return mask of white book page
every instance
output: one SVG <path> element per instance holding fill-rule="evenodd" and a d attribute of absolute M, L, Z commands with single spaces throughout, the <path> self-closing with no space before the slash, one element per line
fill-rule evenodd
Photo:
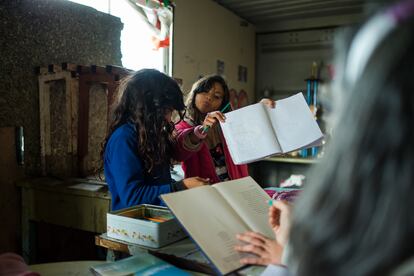
<path fill-rule="evenodd" d="M 244 164 L 281 152 L 281 148 L 278 143 L 271 125 L 271 123 L 266 113 L 265 107 L 262 103 L 258 103 L 227 113 L 226 114 L 226 121 L 220 124 L 229 149 L 230 153 L 235 164 Z"/>
<path fill-rule="evenodd" d="M 236 238 L 236 234 L 249 230 L 247 226 L 220 194 L 211 186 L 203 186 L 183 191 L 161 195 L 162 198 L 190 235 L 208 257 L 220 271 L 223 275 L 244 266 L 239 262 L 242 255 L 235 251 L 234 246 L 239 243 Z"/>
<path fill-rule="evenodd" d="M 68 188 L 81 190 L 92 191 L 98 191 L 104 187 L 103 185 L 99 185 L 84 183 L 79 183 L 74 185 L 68 186 Z"/>
<path fill-rule="evenodd" d="M 274 239 L 274 233 L 268 222 L 268 212 L 269 208 L 268 203 L 270 196 L 249 176 L 244 178 L 220 183 L 213 185 L 227 201 L 252 230 L 261 233 L 269 238 Z"/>
<path fill-rule="evenodd" d="M 276 103 L 276 107 L 272 109 L 266 107 L 266 109 L 272 122 L 272 125 L 276 133 L 277 139 L 284 153 L 307 147 L 311 144 L 323 138 L 323 135 L 314 117 L 309 108 L 302 93 L 299 93 L 285 99 L 279 100 Z"/>

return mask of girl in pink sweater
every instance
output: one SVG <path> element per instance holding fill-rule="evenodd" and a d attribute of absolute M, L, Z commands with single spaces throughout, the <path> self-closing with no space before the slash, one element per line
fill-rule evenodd
<path fill-rule="evenodd" d="M 219 110 L 228 111 L 232 108 L 223 109 L 229 104 L 229 89 L 224 79 L 218 75 L 211 75 L 202 78 L 194 83 L 186 102 L 187 112 L 185 119 L 176 125 L 176 129 L 179 135 L 179 141 L 181 145 L 186 151 L 187 155 L 182 157 L 182 167 L 186 177 L 197 176 L 210 179 L 211 184 L 223 181 L 237 179 L 248 175 L 247 165 L 235 165 L 230 155 L 227 145 L 220 128 L 219 121 L 225 122 L 225 115 Z M 274 101 L 267 99 L 263 99 L 262 102 L 274 108 Z M 188 134 L 190 139 L 180 139 L 180 137 L 184 137 Z M 206 127 L 209 130 L 205 131 Z"/>

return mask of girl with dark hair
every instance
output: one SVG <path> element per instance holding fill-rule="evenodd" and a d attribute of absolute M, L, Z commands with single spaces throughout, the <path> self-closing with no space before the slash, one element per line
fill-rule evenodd
<path fill-rule="evenodd" d="M 407 0 L 397 4 L 373 17 L 354 35 L 346 53 L 337 55 L 336 75 L 333 93 L 340 93 L 345 103 L 338 117 L 332 141 L 323 160 L 313 170 L 308 184 L 294 206 L 292 226 L 287 218 L 290 208 L 279 202 L 270 208 L 270 220 L 277 238 L 289 235 L 288 266 L 293 275 L 414 275 L 414 173 L 414 77 L 414 0 Z M 253 252 L 253 247 L 260 258 L 265 255 L 256 248 L 265 248 L 255 240 L 245 251 Z M 271 265 L 267 270 L 276 269 L 282 269 Z M 285 269 L 283 273 L 274 275 L 289 275 Z M 286 219 L 277 221 L 279 216 Z"/>
<path fill-rule="evenodd" d="M 112 210 L 124 208 L 139 204 L 162 204 L 158 195 L 188 188 L 200 186 L 208 183 L 208 179 L 196 177 L 185 179 L 179 182 L 172 181 L 170 173 L 171 161 L 178 153 L 179 149 L 176 145 L 176 137 L 174 133 L 174 125 L 171 119 L 173 111 L 177 111 L 182 118 L 184 108 L 183 95 L 177 83 L 171 78 L 157 70 L 149 69 L 143 69 L 125 78 L 121 83 L 118 89 L 118 96 L 114 104 L 108 134 L 104 142 L 102 153 L 105 177 L 112 196 Z M 181 137 L 182 141 L 187 138 Z"/>
<path fill-rule="evenodd" d="M 183 159 L 182 167 L 186 177 L 197 176 L 208 178 L 212 184 L 223 181 L 237 179 L 248 175 L 247 165 L 235 165 L 231 157 L 219 125 L 218 121 L 225 122 L 225 116 L 222 112 L 230 110 L 229 101 L 229 89 L 223 77 L 216 75 L 210 75 L 200 79 L 194 83 L 186 101 L 187 111 L 185 119 L 175 126 L 179 134 L 186 134 L 191 138 L 186 141 L 179 139 L 180 146 L 185 150 L 186 155 L 180 157 Z M 272 107 L 275 105 L 274 101 L 267 99 L 263 99 L 262 102 Z"/>

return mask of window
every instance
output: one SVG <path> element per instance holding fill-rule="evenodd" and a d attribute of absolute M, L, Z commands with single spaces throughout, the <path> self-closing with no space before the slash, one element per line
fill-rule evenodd
<path fill-rule="evenodd" d="M 154 10 L 144 7 L 147 5 L 159 5 L 159 2 L 135 0 L 68 0 L 80 4 L 92 7 L 99 11 L 110 14 L 114 16 L 119 17 L 124 25 L 121 35 L 121 44 L 122 62 L 123 66 L 129 69 L 138 70 L 144 68 L 154 68 L 171 75 L 170 56 L 171 58 L 171 47 L 162 47 L 155 51 L 152 39 L 156 34 L 156 31 L 160 32 L 148 21 L 150 21 L 146 15 L 145 10 L 150 11 Z M 171 9 L 167 9 L 171 12 L 171 20 L 172 16 Z"/>

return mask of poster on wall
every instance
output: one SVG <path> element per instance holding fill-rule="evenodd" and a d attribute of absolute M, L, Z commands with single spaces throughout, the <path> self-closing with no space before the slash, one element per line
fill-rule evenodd
<path fill-rule="evenodd" d="M 224 70 L 225 66 L 224 61 L 220 60 L 217 60 L 217 74 L 220 75 L 224 75 Z"/>

